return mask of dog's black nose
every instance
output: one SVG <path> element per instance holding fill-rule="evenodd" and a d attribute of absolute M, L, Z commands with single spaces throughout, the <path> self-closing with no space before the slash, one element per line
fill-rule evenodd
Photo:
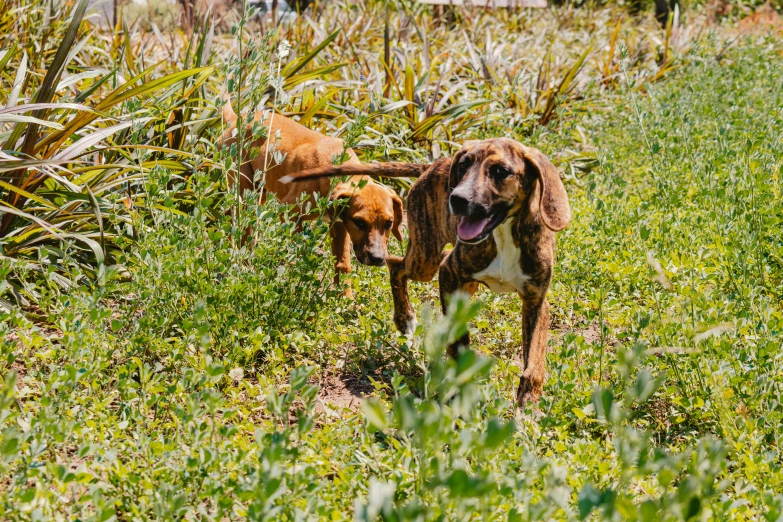
<path fill-rule="evenodd" d="M 474 199 L 470 199 L 464 196 L 455 190 L 450 196 L 449 202 L 452 214 L 460 216 L 465 216 L 479 218 L 485 217 L 489 215 L 490 209 L 488 205 L 481 204 Z"/>
<path fill-rule="evenodd" d="M 450 195 L 450 208 L 452 213 L 456 215 L 467 215 L 469 210 L 470 203 L 468 199 L 455 192 Z"/>
<path fill-rule="evenodd" d="M 372 253 L 368 253 L 367 256 L 368 265 L 373 266 L 380 266 L 384 264 L 385 262 L 385 257 Z"/>

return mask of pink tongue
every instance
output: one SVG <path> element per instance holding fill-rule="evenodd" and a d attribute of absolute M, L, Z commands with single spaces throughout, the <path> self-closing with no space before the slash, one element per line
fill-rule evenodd
<path fill-rule="evenodd" d="M 471 220 L 466 217 L 462 217 L 457 230 L 460 240 L 469 241 L 479 236 L 489 222 L 489 218 L 485 218 L 478 220 Z"/>

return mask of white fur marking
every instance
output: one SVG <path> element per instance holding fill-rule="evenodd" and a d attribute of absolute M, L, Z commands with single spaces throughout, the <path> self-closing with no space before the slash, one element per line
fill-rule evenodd
<path fill-rule="evenodd" d="M 512 232 L 513 219 L 508 219 L 492 231 L 497 249 L 497 254 L 488 267 L 472 275 L 474 280 L 484 283 L 493 291 L 499 293 L 505 293 L 522 291 L 526 282 L 530 280 L 529 276 L 523 273 L 520 265 L 521 261 L 521 251 L 514 243 Z"/>
<path fill-rule="evenodd" d="M 416 317 L 415 317 L 408 321 L 407 321 L 404 334 L 408 339 L 412 340 L 414 336 L 418 324 Z"/>

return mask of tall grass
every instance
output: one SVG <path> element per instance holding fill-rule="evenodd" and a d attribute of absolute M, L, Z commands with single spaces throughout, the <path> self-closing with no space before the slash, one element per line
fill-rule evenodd
<path fill-rule="evenodd" d="M 11 279 L 10 295 L 17 304 L 28 305 L 37 301 L 35 286 L 24 282 L 29 275 L 40 274 L 68 290 L 80 282 L 95 281 L 99 265 L 114 265 L 117 247 L 136 237 L 144 216 L 151 212 L 144 188 L 149 173 L 156 168 L 165 168 L 185 178 L 197 170 L 212 168 L 220 120 L 210 93 L 220 89 L 218 83 L 206 84 L 216 71 L 213 60 L 214 29 L 206 18 L 190 35 L 178 34 L 176 43 L 167 44 L 159 33 L 142 34 L 119 23 L 123 30 L 109 36 L 85 20 L 86 0 L 52 17 L 47 4 L 10 5 L 6 2 L 0 20 L 0 73 L 3 79 L 0 85 L 0 155 L 0 250 L 5 258 L 21 261 L 15 265 L 25 276 Z M 282 89 L 289 89 L 335 70 L 335 66 L 308 69 L 308 65 L 331 40 L 327 38 L 319 48 L 286 64 L 282 74 Z M 83 278 L 78 282 L 67 274 L 71 262 L 82 269 Z M 184 206 L 192 206 L 192 193 L 186 191 L 175 196 Z M 32 34 L 42 35 L 42 41 L 30 38 Z"/>
<path fill-rule="evenodd" d="M 88 278 L 94 279 L 96 266 L 111 262 L 117 239 L 134 227 L 127 209 L 143 206 L 139 190 L 151 168 L 163 164 L 176 171 L 191 171 L 192 153 L 166 147 L 162 139 L 170 111 L 175 107 L 189 107 L 215 67 L 199 67 L 163 74 L 155 63 L 143 69 L 134 64 L 132 45 L 126 40 L 115 51 L 126 59 L 124 64 L 106 68 L 101 54 L 97 54 L 95 30 L 83 21 L 87 3 L 83 0 L 59 19 L 50 17 L 47 4 L 34 4 L 3 10 L 0 29 L 4 36 L 1 62 L 4 81 L 0 86 L 0 112 L 2 152 L 0 191 L 0 246 L 3 256 L 21 261 L 21 270 L 47 274 L 66 290 L 79 282 L 67 276 L 69 263 L 76 263 Z M 13 294 L 21 305 L 37 301 L 35 288 L 16 279 Z M 42 43 L 26 37 L 36 32 L 46 34 Z M 52 50 L 39 45 L 56 43 Z"/>

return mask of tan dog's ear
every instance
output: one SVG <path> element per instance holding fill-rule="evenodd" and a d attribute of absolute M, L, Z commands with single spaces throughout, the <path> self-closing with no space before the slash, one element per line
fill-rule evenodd
<path fill-rule="evenodd" d="M 350 184 L 342 183 L 336 185 L 330 196 L 330 201 L 332 204 L 328 210 L 328 215 L 331 222 L 333 223 L 342 219 L 341 215 L 348 206 L 348 202 L 339 200 L 347 200 L 353 195 L 354 189 Z"/>
<path fill-rule="evenodd" d="M 571 213 L 567 193 L 556 169 L 547 157 L 537 149 L 525 147 L 525 158 L 527 163 L 537 170 L 541 188 L 540 199 L 540 215 L 545 226 L 555 232 L 563 230 L 569 223 L 571 219 Z"/>
<path fill-rule="evenodd" d="M 393 189 L 386 187 L 391 192 L 393 204 L 394 220 L 393 219 L 392 233 L 401 243 L 403 240 L 400 229 L 403 219 L 403 204 L 401 199 Z"/>

